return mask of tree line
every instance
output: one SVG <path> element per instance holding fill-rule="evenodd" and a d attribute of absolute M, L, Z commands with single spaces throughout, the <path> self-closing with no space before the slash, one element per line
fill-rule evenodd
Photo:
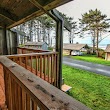
<path fill-rule="evenodd" d="M 95 53 L 95 49 L 98 55 L 99 45 L 99 44 L 106 36 L 103 35 L 109 32 L 110 25 L 108 21 L 110 19 L 107 19 L 107 15 L 103 14 L 102 13 L 100 10 L 96 9 L 94 10 L 90 10 L 82 15 L 80 19 L 79 20 L 79 25 L 78 22 L 74 21 L 74 18 L 70 17 L 67 16 L 67 15 L 60 12 L 60 13 L 63 17 L 65 19 L 71 24 L 71 31 L 69 32 L 68 33 L 67 39 L 69 39 L 69 43 L 73 43 L 73 41 L 76 36 L 79 37 L 84 38 L 86 33 L 89 36 L 91 36 L 91 40 L 93 47 L 93 53 Z M 54 20 L 47 15 L 46 14 L 39 17 L 37 17 L 16 27 L 14 27 L 18 30 L 26 33 L 26 36 L 28 36 L 28 41 L 32 41 L 41 42 L 41 41 L 46 42 L 50 46 L 52 46 L 52 42 L 54 38 L 55 39 L 56 24 Z M 19 39 L 21 42 L 22 45 L 24 39 L 23 38 L 21 35 Z M 64 30 L 65 32 L 65 29 Z"/>

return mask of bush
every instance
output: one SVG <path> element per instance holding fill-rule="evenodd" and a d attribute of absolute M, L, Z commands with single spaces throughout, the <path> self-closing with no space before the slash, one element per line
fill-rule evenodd
<path fill-rule="evenodd" d="M 48 51 L 49 50 L 53 51 L 53 47 L 48 47 Z"/>

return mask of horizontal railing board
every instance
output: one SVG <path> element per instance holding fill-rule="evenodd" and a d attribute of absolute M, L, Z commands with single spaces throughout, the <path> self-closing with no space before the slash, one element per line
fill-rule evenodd
<path fill-rule="evenodd" d="M 42 53 L 33 53 L 21 54 L 8 55 L 4 55 L 7 57 L 11 57 L 9 58 L 14 57 L 18 56 L 17 57 L 30 56 L 30 55 L 33 56 L 39 55 L 37 56 L 43 55 L 47 55 L 58 54 L 58 52 L 46 52 Z"/>
<path fill-rule="evenodd" d="M 40 107 L 41 105 L 44 110 L 48 109 L 50 110 L 54 109 L 52 110 L 58 110 L 56 109 L 61 110 L 61 109 L 64 110 L 91 110 L 84 105 L 78 101 L 71 97 L 66 94 L 60 90 L 50 84 L 38 77 L 33 74 L 29 71 L 15 63 L 7 58 L 2 56 L 1 58 L 0 56 L 0 62 L 4 67 L 5 68 L 9 71 L 10 71 L 10 74 L 14 79 L 21 87 L 23 90 L 24 88 L 27 93 L 32 99 L 33 100 L 38 103 Z"/>

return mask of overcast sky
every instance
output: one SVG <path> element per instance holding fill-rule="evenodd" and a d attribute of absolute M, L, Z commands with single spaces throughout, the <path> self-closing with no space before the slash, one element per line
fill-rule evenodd
<path fill-rule="evenodd" d="M 60 12 L 67 14 L 69 17 L 74 17 L 75 20 L 78 20 L 78 18 L 81 18 L 81 14 L 85 14 L 84 13 L 89 11 L 90 9 L 94 9 L 93 10 L 97 8 L 99 10 L 103 13 L 101 14 L 106 14 L 108 19 L 109 17 L 110 19 L 110 0 L 75 0 L 73 1 L 68 3 L 57 8 Z M 109 37 L 102 42 L 102 43 L 106 44 L 104 43 L 110 43 L 110 37 Z M 83 38 L 82 41 L 84 40 Z"/>
<path fill-rule="evenodd" d="M 58 10 L 66 14 L 71 17 L 74 17 L 76 19 L 81 18 L 81 14 L 82 14 L 89 11 L 90 9 L 94 9 L 93 10 L 97 8 L 97 9 L 101 10 L 102 13 L 108 15 L 106 16 L 110 17 L 110 0 L 75 0 L 73 1 L 68 3 L 57 8 Z"/>

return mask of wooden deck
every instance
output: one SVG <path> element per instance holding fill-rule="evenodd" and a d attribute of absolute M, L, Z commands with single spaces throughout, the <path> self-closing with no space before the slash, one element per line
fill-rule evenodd
<path fill-rule="evenodd" d="M 53 109 L 58 110 L 62 109 L 63 110 L 91 110 L 78 101 L 71 97 L 66 94 L 57 88 L 42 79 L 38 77 L 36 77 L 36 75 L 22 67 L 14 62 L 10 60 L 6 57 L 5 56 L 1 56 L 0 59 L 0 63 L 3 65 L 0 65 L 0 107 L 1 105 L 0 110 L 6 110 L 7 110 L 4 105 L 5 103 L 5 96 L 6 98 L 6 102 L 8 109 L 9 110 L 35 110 L 38 108 L 44 110 L 49 110 Z M 5 79 L 5 85 L 4 87 L 4 83 L 3 79 Z M 5 72 L 4 74 L 3 76 L 3 71 Z M 6 92 L 5 94 L 4 91 Z M 5 88 L 5 90 L 3 89 Z M 2 109 L 1 108 L 2 106 Z"/>

